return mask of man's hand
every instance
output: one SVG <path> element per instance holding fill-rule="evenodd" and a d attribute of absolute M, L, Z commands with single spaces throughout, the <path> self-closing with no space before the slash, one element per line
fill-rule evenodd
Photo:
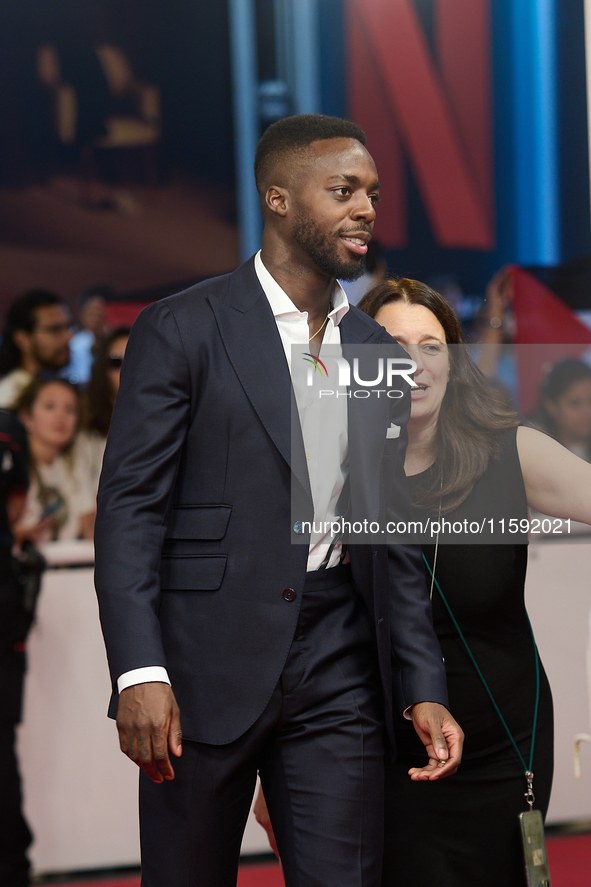
<path fill-rule="evenodd" d="M 121 692 L 116 720 L 121 750 L 143 770 L 156 783 L 161 783 L 165 780 L 171 780 L 175 777 L 168 752 L 178 757 L 182 755 L 182 735 L 179 709 L 171 688 L 168 684 L 160 682 L 150 682 L 130 686 Z"/>
<path fill-rule="evenodd" d="M 460 763 L 464 738 L 464 733 L 446 708 L 440 704 L 427 702 L 414 704 L 410 710 L 414 728 L 425 746 L 429 757 L 429 763 L 421 768 L 413 768 L 408 772 L 411 779 L 416 781 L 425 780 L 436 780 L 455 773 Z"/>
<path fill-rule="evenodd" d="M 256 820 L 261 827 L 265 830 L 271 849 L 279 860 L 279 855 L 277 845 L 262 788 L 260 785 L 253 808 L 253 812 Z"/>

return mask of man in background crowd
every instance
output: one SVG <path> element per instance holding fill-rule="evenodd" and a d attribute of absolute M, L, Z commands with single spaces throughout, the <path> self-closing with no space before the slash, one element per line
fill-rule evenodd
<path fill-rule="evenodd" d="M 18 396 L 36 374 L 44 373 L 55 375 L 68 364 L 70 357 L 69 343 L 72 335 L 72 320 L 68 306 L 54 293 L 43 290 L 31 290 L 18 297 L 9 307 L 0 347 L 0 398 L 0 407 L 11 407 Z"/>

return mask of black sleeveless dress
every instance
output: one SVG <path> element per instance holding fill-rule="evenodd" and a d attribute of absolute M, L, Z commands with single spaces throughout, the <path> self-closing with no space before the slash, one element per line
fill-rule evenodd
<path fill-rule="evenodd" d="M 456 775 L 434 782 L 412 782 L 407 774 L 408 768 L 425 764 L 425 751 L 410 722 L 401 720 L 397 728 L 398 759 L 386 769 L 386 815 L 383 887 L 522 887 L 526 884 L 517 814 L 528 808 L 524 798 L 526 784 L 522 766 L 435 588 L 433 594 L 433 620 L 446 663 L 450 710 L 465 732 L 464 758 Z M 527 545 L 509 542 L 502 544 L 439 544 L 435 575 L 525 761 L 529 766 L 535 698 L 535 655 L 524 603 Z M 488 502 L 502 503 L 505 517 L 527 518 L 527 505 L 516 445 L 516 428 L 504 433 L 500 460 L 493 461 L 466 501 L 450 516 L 457 520 L 486 514 Z M 545 816 L 549 802 L 553 767 L 553 714 L 550 687 L 540 662 L 540 696 L 533 765 L 535 805 Z M 435 546 L 424 546 L 425 556 L 432 566 Z M 409 478 L 411 494 L 421 480 L 420 475 Z"/>

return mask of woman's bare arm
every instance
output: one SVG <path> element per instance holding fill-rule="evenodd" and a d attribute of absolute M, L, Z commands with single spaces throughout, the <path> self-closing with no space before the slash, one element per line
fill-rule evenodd
<path fill-rule="evenodd" d="M 528 504 L 540 513 L 561 518 L 567 518 L 591 524 L 591 464 L 576 456 L 552 438 L 534 429 L 520 426 L 517 431 L 517 446 L 526 492 Z"/>

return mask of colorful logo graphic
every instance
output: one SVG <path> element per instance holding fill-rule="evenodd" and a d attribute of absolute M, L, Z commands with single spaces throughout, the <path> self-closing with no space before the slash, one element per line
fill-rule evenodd
<path fill-rule="evenodd" d="M 328 379 L 328 372 L 324 363 L 317 357 L 313 355 L 308 353 L 304 353 L 303 358 L 305 361 L 313 365 L 316 371 L 317 370 L 322 376 L 322 372 Z"/>

